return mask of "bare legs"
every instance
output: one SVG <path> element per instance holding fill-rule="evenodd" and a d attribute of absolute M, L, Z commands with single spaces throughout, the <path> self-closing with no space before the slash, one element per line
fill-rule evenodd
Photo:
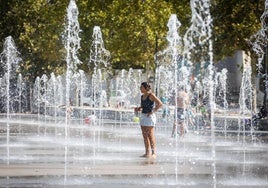
<path fill-rule="evenodd" d="M 141 126 L 142 133 L 144 141 L 145 149 L 145 154 L 141 157 L 150 157 L 150 148 L 151 150 L 152 157 L 156 157 L 156 152 L 155 154 L 156 148 L 156 143 L 154 131 L 154 127 L 152 126 Z"/>
<path fill-rule="evenodd" d="M 185 109 L 181 108 L 177 108 L 176 112 L 175 110 L 175 114 L 173 128 L 172 132 L 171 137 L 175 137 L 177 134 L 181 134 L 179 135 L 183 136 L 185 132 L 185 111 L 186 113 Z"/>
<path fill-rule="evenodd" d="M 181 135 L 183 136 L 185 132 L 183 131 L 185 131 L 184 128 L 184 122 L 180 120 L 177 121 L 179 122 L 174 122 L 173 128 L 172 132 L 171 137 L 173 137 L 180 132 Z M 180 129 L 180 131 L 178 131 L 178 125 Z"/>

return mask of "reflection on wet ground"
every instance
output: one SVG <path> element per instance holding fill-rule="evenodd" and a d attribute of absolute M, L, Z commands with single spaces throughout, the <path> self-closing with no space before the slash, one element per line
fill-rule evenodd
<path fill-rule="evenodd" d="M 209 130 L 193 128 L 183 137 L 171 138 L 172 122 L 159 122 L 156 129 L 157 147 L 157 159 L 150 159 L 138 157 L 144 152 L 143 142 L 140 129 L 137 123 L 123 121 L 101 120 L 94 125 L 85 123 L 81 120 L 72 120 L 67 126 L 63 120 L 52 121 L 47 119 L 39 121 L 34 117 L 15 120 L 0 119 L 0 170 L 0 187 L 100 187 L 188 187 L 202 187 L 206 188 L 213 187 L 268 187 L 268 153 L 267 132 L 240 134 L 236 131 L 232 130 L 225 132 L 216 129 L 214 138 Z M 68 137 L 64 137 L 66 125 L 68 132 Z M 10 130 L 7 138 L 7 126 Z"/>

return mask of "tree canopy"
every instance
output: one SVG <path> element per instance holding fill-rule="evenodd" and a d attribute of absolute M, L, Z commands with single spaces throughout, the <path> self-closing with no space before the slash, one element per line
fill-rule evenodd
<path fill-rule="evenodd" d="M 166 44 L 167 23 L 171 14 L 176 14 L 182 25 L 179 32 L 182 36 L 191 24 L 191 15 L 190 0 L 98 0 L 94 1 L 80 0 L 76 2 L 79 12 L 79 22 L 82 31 L 80 35 L 81 39 L 81 47 L 79 53 L 79 58 L 83 63 L 80 68 L 88 72 L 90 71 L 87 65 L 89 58 L 89 51 L 92 40 L 93 26 L 99 26 L 101 28 L 106 49 L 110 51 L 111 55 L 110 63 L 114 69 L 147 68 L 153 69 L 155 65 L 153 56 L 156 51 L 164 48 Z M 0 46 L 3 46 L 4 40 L 7 36 L 12 36 L 24 62 L 20 65 L 22 74 L 32 79 L 45 73 L 49 75 L 52 71 L 56 74 L 61 74 L 65 71 L 66 65 L 64 58 L 64 48 L 62 40 L 62 36 L 65 18 L 69 1 L 63 0 L 0 0 L 1 5 L 0 10 L 1 19 L 0 24 Z M 211 12 L 213 19 L 213 37 L 214 55 L 216 60 L 231 55 L 237 50 L 251 51 L 247 41 L 251 35 L 255 34 L 261 27 L 260 18 L 264 10 L 264 4 L 265 0 L 211 0 Z"/>

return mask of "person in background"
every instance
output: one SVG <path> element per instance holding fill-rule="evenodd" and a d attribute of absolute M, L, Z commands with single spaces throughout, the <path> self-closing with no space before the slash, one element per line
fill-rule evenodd
<path fill-rule="evenodd" d="M 162 106 L 163 109 L 162 118 L 167 118 L 165 117 L 169 116 L 169 111 L 168 107 L 167 100 L 166 98 L 162 96 L 160 99 L 163 104 L 163 108 Z"/>
<path fill-rule="evenodd" d="M 202 94 L 200 96 L 201 105 L 200 106 L 200 110 L 202 117 L 204 125 L 203 124 L 204 128 L 205 129 L 209 129 L 212 127 L 210 126 L 211 120 L 211 111 L 209 99 L 209 96 Z"/>
<path fill-rule="evenodd" d="M 190 97 L 188 93 L 185 90 L 181 89 L 177 92 L 177 106 L 175 114 L 178 117 L 174 117 L 174 122 L 171 137 L 177 136 L 176 135 L 176 133 L 181 135 L 182 137 L 185 133 L 185 118 L 187 111 L 187 109 L 190 103 Z M 178 130 L 178 126 L 179 124 L 179 128 Z"/>
<path fill-rule="evenodd" d="M 161 101 L 151 90 L 151 86 L 147 82 L 143 82 L 142 84 L 141 82 L 140 90 L 142 94 L 141 97 L 141 106 L 134 109 L 136 114 L 139 111 L 141 111 L 140 123 L 145 147 L 145 154 L 140 157 L 145 157 L 150 158 L 148 157 L 156 158 L 156 141 L 155 136 L 154 129 L 156 122 L 156 117 L 155 112 L 163 105 Z"/>

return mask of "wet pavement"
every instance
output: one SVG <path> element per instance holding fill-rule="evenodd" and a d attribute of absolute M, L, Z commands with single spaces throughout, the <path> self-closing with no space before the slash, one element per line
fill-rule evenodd
<path fill-rule="evenodd" d="M 138 157 L 144 153 L 143 139 L 138 123 L 114 120 L 98 120 L 95 125 L 85 124 L 83 120 L 71 120 L 69 124 L 65 124 L 63 118 L 53 122 L 51 119 L 39 119 L 31 117 L 18 119 L 0 119 L 0 187 L 184 187 L 196 187 L 200 188 L 218 187 L 222 188 L 229 187 L 239 188 L 243 187 L 268 187 L 268 145 L 265 132 L 261 135 L 249 132 L 242 134 L 234 130 L 225 132 L 216 129 L 213 135 L 209 130 L 193 128 L 183 137 L 171 138 L 172 122 L 159 122 L 156 128 L 157 150 L 157 159 L 151 159 Z M 68 136 L 65 138 L 65 130 L 68 130 Z"/>

